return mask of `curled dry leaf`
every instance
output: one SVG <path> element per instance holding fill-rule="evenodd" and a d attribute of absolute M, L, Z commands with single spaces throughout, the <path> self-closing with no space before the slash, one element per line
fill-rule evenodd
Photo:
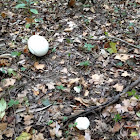
<path fill-rule="evenodd" d="M 88 107 L 89 105 L 90 100 L 89 102 L 89 100 L 81 98 L 82 97 L 76 97 L 74 98 L 77 102 L 78 101 L 82 104 Z"/>
<path fill-rule="evenodd" d="M 34 65 L 35 68 L 39 70 L 39 69 L 42 70 L 44 69 L 45 65 L 46 64 L 40 64 L 37 62 L 35 62 Z"/>
<path fill-rule="evenodd" d="M 116 84 L 112 87 L 116 89 L 116 91 L 120 91 L 121 92 L 122 91 L 124 86 L 120 84 L 116 83 L 118 84 Z"/>
<path fill-rule="evenodd" d="M 55 85 L 54 87 L 55 83 L 51 82 L 49 83 L 47 83 L 46 86 L 47 86 L 49 90 L 55 89 Z"/>
<path fill-rule="evenodd" d="M 101 75 L 95 74 L 91 76 L 92 78 L 92 79 L 88 81 L 91 83 L 98 84 L 102 84 L 104 81 L 102 73 Z"/>
<path fill-rule="evenodd" d="M 60 71 L 63 73 L 68 73 L 68 72 L 67 68 L 64 68 Z"/>
<path fill-rule="evenodd" d="M 76 78 L 74 79 L 70 79 L 68 83 L 68 87 L 70 87 L 72 84 L 77 83 L 79 82 L 80 78 Z"/>
<path fill-rule="evenodd" d="M 0 130 L 2 131 L 6 130 L 7 126 L 7 123 L 0 123 Z"/>
<path fill-rule="evenodd" d="M 125 71 L 120 75 L 124 77 L 130 76 L 130 74 L 126 71 Z"/>
<path fill-rule="evenodd" d="M 115 59 L 118 59 L 124 62 L 130 58 L 130 55 L 124 54 L 116 54 Z"/>
<path fill-rule="evenodd" d="M 11 86 L 15 84 L 16 80 L 12 78 L 6 78 L 8 79 L 4 79 L 3 83 L 3 87 L 6 87 Z"/>
<path fill-rule="evenodd" d="M 120 123 L 115 123 L 115 124 L 112 129 L 113 134 L 114 133 L 118 132 L 121 128 L 121 127 Z"/>

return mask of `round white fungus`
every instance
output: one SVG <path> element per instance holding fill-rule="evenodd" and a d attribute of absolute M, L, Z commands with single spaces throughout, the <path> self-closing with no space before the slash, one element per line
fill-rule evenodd
<path fill-rule="evenodd" d="M 86 117 L 79 117 L 75 120 L 76 126 L 79 130 L 85 130 L 89 127 L 90 123 L 89 119 Z"/>
<path fill-rule="evenodd" d="M 43 37 L 38 35 L 34 35 L 30 37 L 28 41 L 28 45 L 29 51 L 33 54 L 37 56 L 43 56 L 47 53 L 49 48 L 49 44 L 47 40 Z"/>

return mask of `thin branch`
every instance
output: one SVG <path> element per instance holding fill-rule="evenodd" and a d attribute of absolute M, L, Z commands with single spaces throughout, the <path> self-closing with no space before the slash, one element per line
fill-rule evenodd
<path fill-rule="evenodd" d="M 117 40 L 118 40 L 127 44 L 136 48 L 140 49 L 140 47 L 132 44 L 121 39 L 113 36 L 109 36 L 109 34 L 107 37 Z"/>

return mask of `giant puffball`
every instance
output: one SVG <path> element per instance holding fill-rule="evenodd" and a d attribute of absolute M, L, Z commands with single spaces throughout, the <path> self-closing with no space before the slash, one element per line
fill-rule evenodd
<path fill-rule="evenodd" d="M 34 35 L 30 37 L 28 41 L 28 45 L 29 51 L 33 54 L 37 56 L 43 56 L 47 53 L 49 48 L 49 44 L 47 40 L 42 36 L 38 35 Z"/>
<path fill-rule="evenodd" d="M 89 119 L 86 117 L 79 117 L 75 120 L 76 126 L 79 130 L 85 130 L 89 127 L 90 123 Z"/>

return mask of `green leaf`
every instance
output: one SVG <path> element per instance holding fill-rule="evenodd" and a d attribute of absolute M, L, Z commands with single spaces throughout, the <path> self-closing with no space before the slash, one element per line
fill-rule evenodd
<path fill-rule="evenodd" d="M 49 125 L 53 123 L 53 120 L 50 120 L 47 124 Z"/>
<path fill-rule="evenodd" d="M 136 94 L 137 91 L 134 89 L 131 90 L 131 91 L 133 95 Z"/>
<path fill-rule="evenodd" d="M 95 45 L 85 43 L 87 44 L 84 45 L 84 49 L 85 48 L 89 51 L 91 51 L 93 47 L 94 49 Z"/>
<path fill-rule="evenodd" d="M 11 99 L 8 104 L 8 107 L 12 107 L 14 105 L 18 105 L 20 103 L 18 102 L 20 101 Z"/>
<path fill-rule="evenodd" d="M 0 101 L 0 112 L 5 111 L 5 110 L 7 106 L 6 102 L 3 97 Z"/>
<path fill-rule="evenodd" d="M 121 62 L 119 62 L 115 65 L 118 67 L 122 67 L 123 65 L 123 63 Z"/>
<path fill-rule="evenodd" d="M 31 135 L 31 134 L 26 132 L 22 132 L 19 137 L 16 138 L 16 140 L 30 140 L 32 136 Z"/>
<path fill-rule="evenodd" d="M 64 121 L 68 120 L 68 117 L 64 116 L 63 118 L 63 122 Z"/>
<path fill-rule="evenodd" d="M 27 69 L 25 67 L 21 67 L 21 71 L 25 71 Z"/>
<path fill-rule="evenodd" d="M 108 32 L 105 32 L 105 35 L 108 36 Z"/>
<path fill-rule="evenodd" d="M 81 62 L 80 65 L 81 66 L 89 66 L 90 65 L 89 61 L 83 61 L 85 62 Z"/>
<path fill-rule="evenodd" d="M 111 48 L 107 48 L 107 50 L 111 55 L 113 53 L 113 49 Z"/>
<path fill-rule="evenodd" d="M 23 4 L 18 4 L 14 7 L 17 9 L 22 8 L 26 8 L 26 4 L 22 3 Z"/>
<path fill-rule="evenodd" d="M 11 68 L 10 67 L 7 71 L 10 76 L 12 75 L 15 76 L 18 74 Z"/>
<path fill-rule="evenodd" d="M 115 115 L 113 120 L 116 122 L 117 122 L 123 118 L 119 115 L 121 114 L 117 114 Z"/>
<path fill-rule="evenodd" d="M 44 99 L 42 102 L 43 105 L 45 106 L 49 106 L 50 105 L 50 101 L 48 99 Z"/>
<path fill-rule="evenodd" d="M 5 68 L 0 68 L 0 71 L 5 74 L 6 74 L 6 70 L 3 69 Z"/>
<path fill-rule="evenodd" d="M 30 23 L 26 23 L 25 26 L 25 28 L 28 28 L 32 25 Z"/>
<path fill-rule="evenodd" d="M 60 90 L 64 90 L 66 88 L 62 86 L 64 85 L 59 85 L 61 86 L 56 86 L 56 88 Z"/>
<path fill-rule="evenodd" d="M 2 98 L 0 101 L 0 119 L 2 119 L 3 118 L 5 114 L 5 110 L 7 106 L 6 101 Z"/>
<path fill-rule="evenodd" d="M 11 55 L 14 57 L 22 55 L 21 54 L 21 52 L 20 52 L 14 51 L 16 52 L 11 52 Z"/>
<path fill-rule="evenodd" d="M 38 14 L 38 10 L 34 9 L 30 9 L 31 12 L 35 14 Z"/>
<path fill-rule="evenodd" d="M 140 119 L 140 112 L 137 112 L 136 114 Z"/>
<path fill-rule="evenodd" d="M 113 53 L 117 53 L 116 44 L 117 43 L 111 42 L 109 43 L 111 48 L 112 48 Z"/>
<path fill-rule="evenodd" d="M 131 132 L 130 136 L 138 136 L 138 133 L 136 132 Z"/>

